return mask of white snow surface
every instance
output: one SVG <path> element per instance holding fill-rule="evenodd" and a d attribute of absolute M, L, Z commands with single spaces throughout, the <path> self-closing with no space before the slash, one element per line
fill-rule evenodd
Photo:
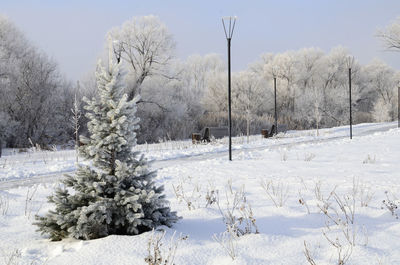
<path fill-rule="evenodd" d="M 357 193 L 354 219 L 355 237 L 351 255 L 346 264 L 400 264 L 400 222 L 381 202 L 388 199 L 399 205 L 400 187 L 400 132 L 396 123 L 364 124 L 355 126 L 353 140 L 348 139 L 348 127 L 342 127 L 320 130 L 320 135 L 315 137 L 315 131 L 292 131 L 271 139 L 263 139 L 259 136 L 252 136 L 248 145 L 245 137 L 234 138 L 233 161 L 228 161 L 226 139 L 207 145 L 193 145 L 189 142 L 166 142 L 158 144 L 137 146 L 158 169 L 157 183 L 165 186 L 165 192 L 173 210 L 182 218 L 172 228 L 162 227 L 166 232 L 161 249 L 166 252 L 173 234 L 187 236 L 186 240 L 178 241 L 174 264 L 308 264 L 304 254 L 304 241 L 309 247 L 309 251 L 317 264 L 337 264 L 338 251 L 324 236 L 322 230 L 334 241 L 337 237 L 344 250 L 350 246 L 343 236 L 343 232 L 330 223 L 331 231 L 327 230 L 328 218 L 317 206 L 319 202 L 315 193 L 316 182 L 321 184 L 320 193 L 327 199 L 333 189 L 344 200 L 343 196 L 352 194 L 353 183 L 357 181 L 364 194 Z M 57 179 L 61 172 L 73 172 L 75 159 L 74 151 L 16 153 L 12 150 L 6 150 L 6 154 L 0 160 L 0 263 L 11 264 L 146 264 L 147 244 L 152 233 L 148 232 L 137 236 L 114 236 L 88 241 L 66 239 L 59 242 L 52 242 L 37 232 L 33 223 L 35 214 L 43 215 L 53 207 L 46 198 L 57 184 L 52 178 L 38 178 L 35 184 L 27 185 L 25 181 L 43 175 L 49 175 Z M 259 233 L 241 236 L 234 240 L 236 257 L 234 261 L 213 237 L 225 231 L 225 225 L 218 207 L 214 204 L 206 206 L 206 193 L 212 188 L 218 190 L 221 208 L 225 206 L 228 180 L 232 180 L 232 190 L 238 190 L 243 184 L 247 200 L 251 206 Z M 260 184 L 262 180 L 270 181 L 288 191 L 288 198 L 282 207 L 276 207 Z M 177 199 L 173 188 L 182 185 L 186 196 L 192 203 L 192 209 L 188 209 L 187 202 Z M 365 198 L 369 193 L 373 196 L 367 207 L 361 207 L 361 197 Z M 300 198 L 308 204 L 310 214 L 305 206 L 299 203 Z M 12 186 L 4 186 L 12 182 Z"/>

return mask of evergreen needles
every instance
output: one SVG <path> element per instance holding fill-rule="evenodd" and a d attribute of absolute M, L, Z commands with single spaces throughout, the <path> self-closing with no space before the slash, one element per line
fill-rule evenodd
<path fill-rule="evenodd" d="M 96 74 L 98 87 L 99 99 L 85 99 L 90 137 L 80 137 L 82 145 L 78 153 L 89 163 L 79 165 L 75 175 L 67 175 L 53 195 L 49 197 L 49 202 L 56 204 L 54 209 L 42 217 L 38 216 L 36 224 L 42 234 L 49 234 L 52 240 L 60 240 L 66 237 L 72 237 L 85 240 L 103 237 L 111 234 L 134 235 L 151 230 L 161 225 L 171 226 L 178 218 L 175 212 L 171 212 L 164 195 L 162 186 L 157 187 L 154 182 L 155 172 L 148 171 L 148 163 L 139 153 L 132 151 L 136 144 L 136 135 L 139 119 L 135 117 L 137 97 L 128 102 L 123 85 L 124 75 L 120 70 L 120 65 L 111 63 L 106 70 L 100 63 Z"/>

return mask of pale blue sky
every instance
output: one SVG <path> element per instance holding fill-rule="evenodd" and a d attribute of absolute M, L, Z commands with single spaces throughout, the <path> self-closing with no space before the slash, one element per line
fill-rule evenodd
<path fill-rule="evenodd" d="M 260 54 L 267 52 L 282 52 L 288 50 L 295 50 L 305 47 L 319 47 L 325 51 L 329 51 L 333 47 L 340 45 L 347 47 L 361 63 L 367 63 L 374 58 L 379 58 L 400 71 L 400 53 L 385 52 L 381 43 L 374 35 L 377 29 L 386 26 L 400 14 L 400 0 L 339 0 L 335 1 L 321 0 L 242 1 L 216 0 L 179 1 L 157 0 L 138 1 L 134 0 L 93 1 L 75 0 L 2 0 L 0 4 L 0 12 L 8 17 L 40 48 L 45 51 L 59 63 L 61 70 L 69 78 L 76 80 L 92 69 L 102 49 L 106 32 L 114 26 L 118 26 L 134 16 L 157 15 L 165 23 L 177 42 L 176 56 L 183 59 L 192 54 L 220 53 L 226 58 L 226 42 L 221 22 L 221 16 L 236 15 L 238 19 L 232 42 L 232 66 L 234 71 L 246 69 L 248 64 L 257 60 Z"/>

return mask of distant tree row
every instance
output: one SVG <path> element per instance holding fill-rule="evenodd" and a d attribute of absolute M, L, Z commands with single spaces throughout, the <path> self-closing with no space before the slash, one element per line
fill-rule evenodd
<path fill-rule="evenodd" d="M 49 144 L 68 141 L 72 131 L 68 125 L 71 104 L 73 97 L 73 86 L 62 77 L 55 62 L 31 44 L 26 38 L 7 18 L 0 16 L 0 140 L 5 140 L 8 146 L 27 146 L 31 143 Z"/>
<path fill-rule="evenodd" d="M 260 133 L 260 129 L 273 122 L 274 108 L 274 99 L 273 78 L 277 78 L 277 105 L 279 122 L 288 124 L 291 129 L 308 129 L 344 125 L 349 123 L 348 53 L 343 47 L 336 47 L 327 54 L 316 48 L 305 49 L 276 54 L 264 54 L 245 71 L 233 73 L 232 80 L 232 96 L 233 126 L 235 134 L 251 134 Z M 142 97 L 157 102 L 162 108 L 155 105 L 140 106 L 141 118 L 146 117 L 142 124 L 142 141 L 150 141 L 165 137 L 173 139 L 188 138 L 191 132 L 198 131 L 205 126 L 227 126 L 227 76 L 224 62 L 219 55 L 210 54 L 203 56 L 191 56 L 185 61 L 170 66 L 169 70 L 174 72 L 175 79 L 166 79 L 161 76 L 150 77 L 142 84 Z M 363 66 L 355 61 L 352 66 L 352 100 L 353 115 L 355 123 L 394 120 L 397 114 L 397 88 L 400 77 L 399 73 L 381 61 L 375 60 Z"/>
<path fill-rule="evenodd" d="M 383 62 L 377 59 L 366 65 L 360 65 L 356 60 L 349 65 L 349 54 L 345 48 L 339 46 L 326 53 L 315 47 L 275 54 L 264 54 L 244 71 L 232 75 L 233 121 L 234 134 L 249 134 L 260 133 L 260 129 L 273 121 L 274 106 L 273 79 L 277 78 L 277 105 L 279 122 L 288 124 L 291 129 L 303 129 L 327 127 L 348 124 L 349 109 L 348 102 L 348 67 L 352 67 L 354 123 L 393 120 L 397 113 L 397 88 L 400 78 L 400 74 Z M 138 115 L 141 119 L 137 142 L 153 142 L 166 139 L 184 139 L 206 126 L 227 126 L 227 81 L 226 64 L 218 54 L 194 55 L 182 61 L 174 58 L 175 43 L 166 26 L 155 16 L 136 17 L 109 31 L 104 51 L 112 50 L 117 60 L 121 60 L 126 73 L 126 90 L 130 100 L 137 95 L 141 96 L 138 106 Z M 96 83 L 94 74 L 89 74 L 76 85 L 62 78 L 55 63 L 28 42 L 21 32 L 5 18 L 0 19 L 0 139 L 5 140 L 8 146 L 29 146 L 29 139 L 35 143 L 62 143 L 73 139 L 73 128 L 69 122 L 75 93 L 78 99 L 84 96 L 89 98 L 96 97 Z M 87 132 L 85 118 L 80 118 L 81 135 Z M 379 34 L 392 33 L 387 29 Z"/>

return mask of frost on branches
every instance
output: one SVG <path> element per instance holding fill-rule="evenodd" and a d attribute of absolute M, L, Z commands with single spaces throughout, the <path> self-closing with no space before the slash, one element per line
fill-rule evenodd
<path fill-rule="evenodd" d="M 155 173 L 148 170 L 147 161 L 137 152 L 132 151 L 136 143 L 136 135 L 139 119 L 135 117 L 137 97 L 128 102 L 123 86 L 124 74 L 119 71 L 119 64 L 110 64 L 108 71 L 99 64 L 96 76 L 100 99 L 85 100 L 87 104 L 88 129 L 90 133 L 90 138 L 81 137 L 81 142 L 85 144 L 79 148 L 80 155 L 88 161 L 87 165 L 79 165 L 75 175 L 66 175 L 62 185 L 56 189 L 55 194 L 49 197 L 49 202 L 55 203 L 55 209 L 50 211 L 44 217 L 38 216 L 36 224 L 42 234 L 49 234 L 52 240 L 60 240 L 66 237 L 72 237 L 85 240 L 103 237 L 113 234 L 124 235 L 134 235 L 151 230 L 161 225 L 171 226 L 178 218 L 175 212 L 171 212 L 161 186 L 157 187 L 153 180 Z"/>

